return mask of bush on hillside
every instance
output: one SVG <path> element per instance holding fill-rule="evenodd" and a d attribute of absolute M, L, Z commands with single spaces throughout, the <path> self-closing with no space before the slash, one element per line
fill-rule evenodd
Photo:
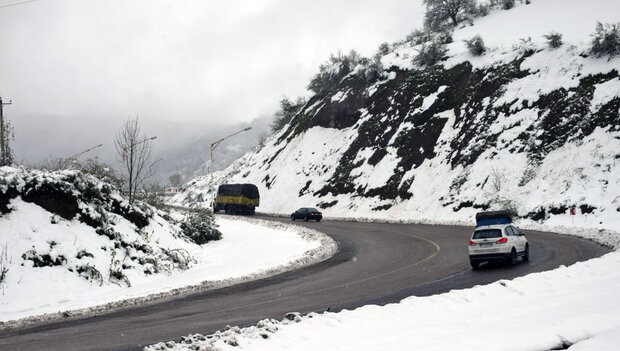
<path fill-rule="evenodd" d="M 180 225 L 185 236 L 186 236 L 194 242 L 199 245 L 212 241 L 221 239 L 222 235 L 218 228 L 212 213 L 205 209 L 201 209 L 188 215 Z"/>
<path fill-rule="evenodd" d="M 536 47 L 534 43 L 532 41 L 531 37 L 527 37 L 529 38 L 520 38 L 519 43 L 513 46 L 513 49 L 518 52 L 522 56 L 529 56 L 536 52 Z"/>
<path fill-rule="evenodd" d="M 301 110 L 306 103 L 306 99 L 302 97 L 298 97 L 296 101 L 291 100 L 285 96 L 280 102 L 280 108 L 275 114 L 274 119 L 271 125 L 271 129 L 273 133 L 274 133 L 280 130 L 291 121 L 294 116 L 301 111 Z"/>
<path fill-rule="evenodd" d="M 436 40 L 433 40 L 429 42 L 422 44 L 421 48 L 419 49 L 418 54 L 414 57 L 413 62 L 416 64 L 426 66 L 431 66 L 435 64 L 444 58 L 447 51 L 446 45 Z"/>
<path fill-rule="evenodd" d="M 515 5 L 515 4 L 514 0 L 502 0 L 501 7 L 502 5 L 502 9 L 507 10 L 512 9 Z"/>
<path fill-rule="evenodd" d="M 486 48 L 483 40 L 480 35 L 476 35 L 476 36 L 464 41 L 470 53 L 471 53 L 476 56 L 479 56 L 483 54 L 486 50 Z"/>
<path fill-rule="evenodd" d="M 362 58 L 355 50 L 351 50 L 346 56 L 339 52 L 336 55 L 332 54 L 327 62 L 319 66 L 319 73 L 312 78 L 310 83 L 307 88 L 317 94 L 325 93 L 327 91 L 333 88 L 361 62 Z"/>
<path fill-rule="evenodd" d="M 557 48 L 561 46 L 562 46 L 563 42 L 562 41 L 562 34 L 561 34 L 557 32 L 551 32 L 543 36 L 547 41 L 548 46 L 551 48 Z"/>
<path fill-rule="evenodd" d="M 111 165 L 105 163 L 101 163 L 98 159 L 88 159 L 80 163 L 76 163 L 76 169 L 79 169 L 83 173 L 92 175 L 100 180 L 105 183 L 109 183 L 113 185 L 118 189 L 122 189 L 123 185 L 123 181 L 114 171 Z"/>
<path fill-rule="evenodd" d="M 431 40 L 431 32 L 426 30 L 416 29 L 406 36 L 405 41 L 406 42 L 411 44 L 412 46 L 419 45 L 430 40 Z"/>
<path fill-rule="evenodd" d="M 372 61 L 365 62 L 363 68 L 360 72 L 367 83 L 371 83 L 378 80 L 382 76 L 384 72 L 384 68 L 381 60 L 382 56 L 379 52 L 374 56 Z"/>
<path fill-rule="evenodd" d="M 593 36 L 591 52 L 598 57 L 608 55 L 612 57 L 620 53 L 620 23 L 611 24 L 607 23 L 605 24 L 598 22 Z"/>
<path fill-rule="evenodd" d="M 475 17 L 482 17 L 487 16 L 490 12 L 490 6 L 487 4 L 483 3 L 477 5 L 472 8 L 472 15 Z"/>
<path fill-rule="evenodd" d="M 380 45 L 378 49 L 377 54 L 377 55 L 384 56 L 390 53 L 391 49 L 390 48 L 390 44 L 386 42 L 385 42 L 381 44 Z"/>
<path fill-rule="evenodd" d="M 166 210 L 167 206 L 164 200 L 164 196 L 163 195 L 164 191 L 163 187 L 158 184 L 150 184 L 144 188 L 142 192 L 138 194 L 137 198 L 142 201 L 159 210 Z"/>

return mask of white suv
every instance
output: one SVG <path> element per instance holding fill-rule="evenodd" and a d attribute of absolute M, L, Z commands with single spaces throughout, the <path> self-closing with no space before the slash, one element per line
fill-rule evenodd
<path fill-rule="evenodd" d="M 469 242 L 468 250 L 470 262 L 473 269 L 478 269 L 481 262 L 499 260 L 508 262 L 512 265 L 515 265 L 519 256 L 525 261 L 529 261 L 529 245 L 525 236 L 510 224 L 496 224 L 494 225 L 480 226 L 475 229 Z"/>

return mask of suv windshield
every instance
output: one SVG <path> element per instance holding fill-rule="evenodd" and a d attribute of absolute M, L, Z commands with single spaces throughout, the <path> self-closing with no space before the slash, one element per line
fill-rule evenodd
<path fill-rule="evenodd" d="M 479 230 L 475 231 L 473 235 L 473 239 L 482 239 L 493 238 L 497 238 L 501 237 L 501 230 L 499 229 L 482 229 L 484 230 Z"/>

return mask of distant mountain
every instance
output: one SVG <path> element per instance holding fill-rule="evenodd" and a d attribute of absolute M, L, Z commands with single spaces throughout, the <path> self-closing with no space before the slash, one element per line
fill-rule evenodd
<path fill-rule="evenodd" d="M 179 142 L 175 145 L 163 150 L 153 157 L 154 160 L 162 160 L 157 165 L 157 175 L 154 180 L 162 184 L 168 184 L 170 176 L 178 172 L 182 175 L 181 180 L 185 182 L 197 176 L 206 174 L 210 167 L 215 170 L 222 170 L 267 138 L 271 132 L 270 125 L 274 117 L 264 116 L 247 123 L 243 123 L 236 125 L 211 129 L 206 128 L 202 136 Z M 248 127 L 252 129 L 226 139 L 214 149 L 213 166 L 210 165 L 210 144 Z"/>
<path fill-rule="evenodd" d="M 446 47 L 446 57 L 431 65 L 412 60 L 432 44 L 428 42 L 417 44 L 409 40 L 394 44 L 374 60 L 345 58 L 332 61 L 321 87 L 289 124 L 267 140 L 261 149 L 249 152 L 221 173 L 194 178 L 173 201 L 185 205 L 195 204 L 198 197 L 210 197 L 209 188 L 223 182 L 249 182 L 258 185 L 261 192 L 260 211 L 286 214 L 301 206 L 319 206 L 327 217 L 377 218 L 399 220 L 456 222 L 471 221 L 475 212 L 488 209 L 507 208 L 522 217 L 551 224 L 570 224 L 617 229 L 620 219 L 620 57 L 592 54 L 592 38 L 597 22 L 620 10 L 620 3 L 602 0 L 592 2 L 541 0 L 475 19 L 473 25 L 456 29 Z M 474 34 L 489 38 L 485 53 L 478 56 L 471 53 L 464 42 Z M 549 28 L 570 34 L 559 47 L 551 48 L 544 36 L 550 33 Z M 501 42 L 503 29 L 507 38 L 523 38 L 512 42 Z M 573 18 L 579 14 L 580 21 L 567 23 L 561 18 Z M 578 216 L 571 218 L 569 211 L 574 205 Z"/>

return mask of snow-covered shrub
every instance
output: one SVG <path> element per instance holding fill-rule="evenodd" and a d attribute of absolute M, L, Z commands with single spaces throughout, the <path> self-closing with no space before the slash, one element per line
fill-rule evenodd
<path fill-rule="evenodd" d="M 177 249 L 172 250 L 164 250 L 166 254 L 172 261 L 176 266 L 183 270 L 187 269 L 193 261 L 191 255 L 185 250 Z"/>
<path fill-rule="evenodd" d="M 351 50 L 346 56 L 339 52 L 331 55 L 329 61 L 319 66 L 319 73 L 312 78 L 307 88 L 317 94 L 323 93 L 333 88 L 361 62 L 362 58 L 355 50 Z"/>
<path fill-rule="evenodd" d="M 204 244 L 210 241 L 221 239 L 222 235 L 218 228 L 213 215 L 211 212 L 205 209 L 200 209 L 186 216 L 186 217 L 180 226 L 184 234 L 194 242 L 200 245 Z"/>
<path fill-rule="evenodd" d="M 96 159 L 88 159 L 83 162 L 76 163 L 75 167 L 85 174 L 89 174 L 97 178 L 105 183 L 109 183 L 113 185 L 118 189 L 122 189 L 123 185 L 123 180 L 118 176 L 116 174 L 111 166 Z"/>
<path fill-rule="evenodd" d="M 96 267 L 92 266 L 88 263 L 86 264 L 77 266 L 75 269 L 79 276 L 84 278 L 90 281 L 95 281 L 99 282 L 100 287 L 104 282 L 103 277 L 100 272 Z"/>
<path fill-rule="evenodd" d="M 620 53 L 620 23 L 616 23 L 612 24 L 608 23 L 604 24 L 599 21 L 596 26 L 595 33 L 591 36 L 593 36 L 591 51 L 597 57 L 608 55 L 612 57 Z"/>
<path fill-rule="evenodd" d="M 113 241 L 117 241 L 121 239 L 121 234 L 114 230 L 112 227 L 108 226 L 103 226 L 96 229 L 96 233 L 99 235 L 105 236 L 109 239 Z"/>
<path fill-rule="evenodd" d="M 372 61 L 370 61 L 365 64 L 360 72 L 367 83 L 373 82 L 379 79 L 384 73 L 384 69 L 383 65 L 381 61 L 381 57 L 378 52 L 374 57 Z"/>
<path fill-rule="evenodd" d="M 124 283 L 126 287 L 131 287 L 131 284 L 128 278 L 120 267 L 116 266 L 110 269 L 110 282 L 112 282 L 122 286 L 121 282 L 122 283 Z"/>
<path fill-rule="evenodd" d="M 67 263 L 67 259 L 62 255 L 52 255 L 50 252 L 41 254 L 37 252 L 36 248 L 33 245 L 32 249 L 27 251 L 21 256 L 24 261 L 32 261 L 33 267 L 48 267 L 59 266 L 63 265 Z"/>
<path fill-rule="evenodd" d="M 431 40 L 431 32 L 426 30 L 416 29 L 406 36 L 405 41 L 406 42 L 413 46 L 420 45 L 430 40 Z"/>
<path fill-rule="evenodd" d="M 490 8 L 489 4 L 483 3 L 473 7 L 471 11 L 473 13 L 471 13 L 473 17 L 482 17 L 487 16 L 490 12 Z"/>
<path fill-rule="evenodd" d="M 435 64 L 444 58 L 447 51 L 446 45 L 437 40 L 433 40 L 429 42 L 422 44 L 420 49 L 418 50 L 418 54 L 414 57 L 413 62 L 418 65 L 431 66 Z"/>
<path fill-rule="evenodd" d="M 515 4 L 514 0 L 502 0 L 502 4 L 501 2 L 502 7 L 504 10 L 508 10 L 513 8 Z"/>
<path fill-rule="evenodd" d="M 131 287 L 131 284 L 128 278 L 124 272 L 124 268 L 120 260 L 116 258 L 116 251 L 113 251 L 112 254 L 109 273 L 109 278 L 110 282 L 120 285 L 123 283 L 128 287 Z"/>
<path fill-rule="evenodd" d="M 514 45 L 513 48 L 516 51 L 521 55 L 519 56 L 529 56 L 535 53 L 536 49 L 535 45 L 532 41 L 531 37 L 527 37 L 529 38 L 520 38 L 519 43 Z"/>
<path fill-rule="evenodd" d="M 85 257 L 89 257 L 93 258 L 95 256 L 86 250 L 84 249 L 82 249 L 76 255 L 76 257 L 77 259 L 81 259 Z"/>
<path fill-rule="evenodd" d="M 562 34 L 561 34 L 557 32 L 551 32 L 543 36 L 547 41 L 548 46 L 551 48 L 557 48 L 561 46 L 563 44 L 562 39 Z"/>
<path fill-rule="evenodd" d="M 157 184 L 151 184 L 145 188 L 143 193 L 137 195 L 138 199 L 144 202 L 157 209 L 162 210 L 166 210 L 166 204 L 163 198 L 163 188 Z"/>
<path fill-rule="evenodd" d="M 384 56 L 390 53 L 391 49 L 390 48 L 390 44 L 387 42 L 383 42 L 379 47 L 377 53 L 377 55 Z"/>
<path fill-rule="evenodd" d="M 475 36 L 469 39 L 464 41 L 470 53 L 476 56 L 479 56 L 483 54 L 486 50 L 486 48 L 483 40 L 480 35 L 475 35 Z"/>

